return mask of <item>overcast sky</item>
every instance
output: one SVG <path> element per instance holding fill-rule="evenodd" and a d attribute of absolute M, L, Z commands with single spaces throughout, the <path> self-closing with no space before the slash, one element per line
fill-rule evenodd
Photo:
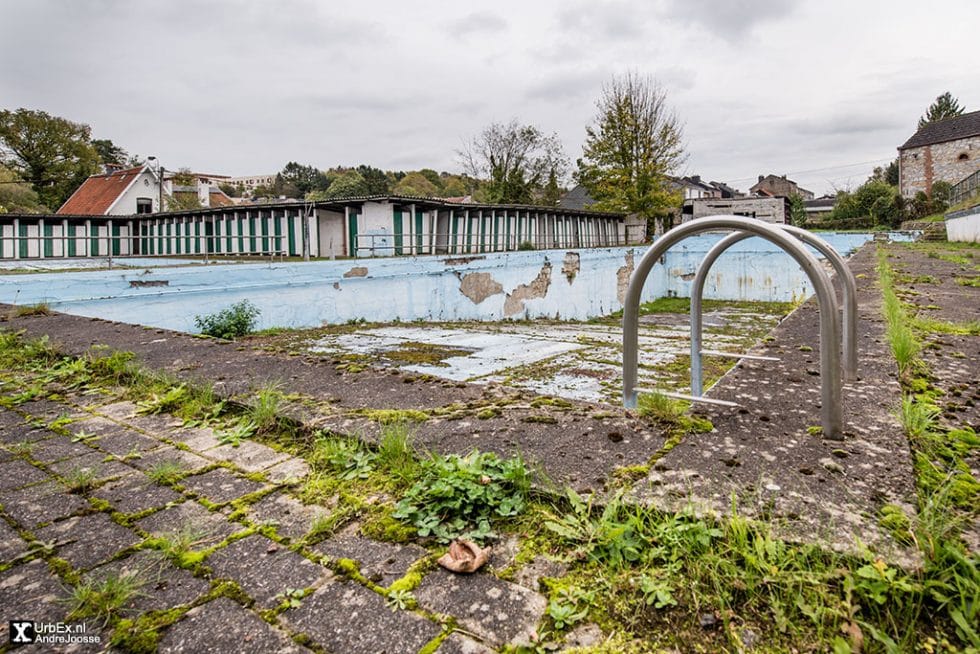
<path fill-rule="evenodd" d="M 572 161 L 577 158 L 604 80 L 629 69 L 658 78 L 684 126 L 689 158 L 683 173 L 728 182 L 745 191 L 760 174 L 786 174 L 817 194 L 862 183 L 874 165 L 886 164 L 915 129 L 916 121 L 936 96 L 949 89 L 968 110 L 980 109 L 979 1 L 973 0 L 918 1 L 810 0 L 497 1 L 493 2 L 260 0 L 256 1 L 118 0 L 0 0 L 0 108 L 38 108 L 92 126 L 94 138 L 109 138 L 132 153 L 158 156 L 166 167 L 232 175 L 276 172 L 290 159 L 324 168 L 365 163 L 385 169 L 459 170 L 456 153 L 462 142 L 492 121 L 519 120 L 559 134 Z"/>

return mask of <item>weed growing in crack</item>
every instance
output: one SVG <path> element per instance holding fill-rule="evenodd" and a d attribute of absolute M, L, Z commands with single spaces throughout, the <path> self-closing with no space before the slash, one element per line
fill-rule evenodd
<path fill-rule="evenodd" d="M 181 479 L 187 472 L 181 464 L 175 461 L 162 461 L 147 469 L 146 474 L 150 479 L 156 483 L 164 485 L 172 485 Z"/>
<path fill-rule="evenodd" d="M 145 582 L 138 574 L 112 573 L 100 580 L 89 579 L 73 587 L 69 598 L 70 610 L 69 617 L 76 620 L 87 619 L 101 620 L 103 627 L 119 614 L 131 600 L 140 595 Z"/>
<path fill-rule="evenodd" d="M 269 431 L 277 426 L 279 419 L 279 412 L 283 397 L 278 384 L 271 384 L 260 389 L 256 396 L 255 402 L 251 407 L 249 411 L 250 418 L 256 425 L 259 431 Z"/>
<path fill-rule="evenodd" d="M 366 449 L 360 441 L 353 439 L 322 436 L 315 442 L 311 458 L 312 463 L 317 467 L 325 468 L 335 473 L 343 480 L 368 479 L 375 468 L 377 455 Z"/>
<path fill-rule="evenodd" d="M 69 493 L 82 493 L 91 490 L 95 487 L 98 480 L 98 476 L 91 468 L 83 467 L 71 469 L 63 478 Z"/>
<path fill-rule="evenodd" d="M 416 478 L 420 470 L 420 465 L 415 452 L 412 435 L 405 422 L 382 426 L 380 440 L 377 449 L 376 464 L 399 481 L 404 483 Z"/>
<path fill-rule="evenodd" d="M 475 451 L 465 457 L 454 455 L 443 456 L 435 455 L 422 462 L 418 479 L 397 504 L 393 517 L 413 524 L 421 537 L 432 536 L 442 542 L 448 542 L 455 538 L 467 538 L 481 543 L 493 536 L 492 522 L 516 516 L 525 509 L 530 489 L 531 475 L 520 456 L 502 461 L 496 454 Z"/>

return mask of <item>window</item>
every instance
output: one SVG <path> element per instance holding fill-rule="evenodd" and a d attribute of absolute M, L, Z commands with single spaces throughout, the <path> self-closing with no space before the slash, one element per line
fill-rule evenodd
<path fill-rule="evenodd" d="M 149 214 L 153 212 L 152 205 L 152 198 L 144 198 L 140 197 L 142 198 L 137 198 L 137 203 L 136 214 Z"/>

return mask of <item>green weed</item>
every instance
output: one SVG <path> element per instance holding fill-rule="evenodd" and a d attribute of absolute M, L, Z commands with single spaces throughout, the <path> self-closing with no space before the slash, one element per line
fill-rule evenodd
<path fill-rule="evenodd" d="M 447 542 L 455 538 L 467 538 L 481 543 L 493 535 L 492 525 L 495 521 L 516 516 L 525 509 L 530 488 L 530 475 L 521 457 L 503 460 L 494 454 L 475 451 L 464 457 L 455 455 L 443 456 L 435 455 L 422 462 L 419 478 L 397 504 L 393 516 L 415 526 L 420 537 L 433 536 L 441 542 Z"/>
<path fill-rule="evenodd" d="M 261 312 L 249 300 L 244 300 L 213 314 L 195 317 L 195 324 L 202 334 L 213 337 L 231 340 L 251 333 Z"/>
<path fill-rule="evenodd" d="M 69 617 L 74 620 L 91 619 L 101 620 L 103 626 L 119 614 L 126 604 L 139 595 L 145 583 L 138 574 L 122 574 L 112 573 L 100 580 L 87 580 L 73 587 L 69 598 L 70 610 Z"/>

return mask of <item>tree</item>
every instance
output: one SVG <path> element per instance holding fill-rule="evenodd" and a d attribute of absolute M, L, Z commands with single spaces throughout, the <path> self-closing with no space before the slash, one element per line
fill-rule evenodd
<path fill-rule="evenodd" d="M 362 194 L 367 195 L 385 195 L 389 193 L 389 184 L 387 176 L 383 170 L 365 165 L 359 165 L 356 170 L 363 180 L 363 189 Z"/>
<path fill-rule="evenodd" d="M 791 225 L 799 227 L 804 227 L 807 218 L 806 215 L 805 205 L 802 195 L 795 193 L 789 197 L 790 207 L 789 216 Z"/>
<path fill-rule="evenodd" d="M 883 181 L 893 186 L 899 186 L 899 164 L 897 158 L 884 167 L 878 166 L 873 169 L 873 173 L 868 179 L 868 181 L 874 180 Z"/>
<path fill-rule="evenodd" d="M 680 193 L 669 188 L 667 177 L 685 161 L 682 127 L 673 111 L 667 105 L 666 92 L 654 79 L 633 73 L 617 76 L 604 86 L 597 104 L 598 111 L 593 124 L 586 128 L 586 138 L 576 177 L 596 201 L 594 209 L 628 212 L 647 219 L 648 224 L 655 219 L 667 221 L 670 209 L 681 203 Z"/>
<path fill-rule="evenodd" d="M 0 214 L 7 213 L 40 213 L 46 210 L 39 202 L 37 195 L 28 183 L 24 182 L 15 172 L 0 164 Z"/>
<path fill-rule="evenodd" d="M 41 203 L 51 209 L 57 209 L 85 179 L 98 171 L 99 155 L 90 142 L 90 129 L 87 125 L 76 123 L 44 112 L 20 108 L 16 111 L 0 110 L 0 162 L 6 165 L 31 184 Z"/>
<path fill-rule="evenodd" d="M 961 115 L 964 111 L 964 107 L 960 106 L 958 100 L 947 91 L 936 98 L 934 102 L 930 105 L 925 114 L 919 119 L 918 126 L 920 129 L 927 124 L 941 120 Z"/>
<path fill-rule="evenodd" d="M 896 188 L 882 179 L 871 178 L 852 192 L 844 191 L 838 192 L 834 208 L 830 217 L 831 221 L 847 221 L 851 223 L 848 227 L 858 227 L 857 221 L 865 222 L 870 227 L 890 226 L 895 228 L 906 216 L 904 201 Z"/>
<path fill-rule="evenodd" d="M 546 135 L 537 127 L 530 125 L 520 125 L 514 118 L 509 124 L 493 123 L 470 141 L 457 153 L 467 173 L 477 179 L 488 180 L 484 192 L 488 201 L 498 203 L 531 203 L 536 192 L 542 190 L 552 172 L 558 178 L 563 177 L 567 168 L 567 161 L 557 134 Z"/>
<path fill-rule="evenodd" d="M 116 145 L 109 139 L 95 139 L 90 142 L 98 154 L 100 159 L 103 164 L 108 164 L 125 165 L 130 158 L 128 153 L 122 148 Z"/>
<path fill-rule="evenodd" d="M 439 192 L 439 188 L 420 172 L 409 172 L 393 187 L 392 192 L 397 195 L 420 197 L 437 197 Z"/>
<path fill-rule="evenodd" d="M 290 161 L 282 170 L 277 179 L 277 184 L 280 178 L 285 188 L 282 190 L 292 192 L 280 192 L 290 197 L 304 197 L 312 191 L 317 190 L 326 190 L 329 185 L 325 174 L 313 166 L 304 165 Z"/>
<path fill-rule="evenodd" d="M 329 199 L 341 197 L 349 197 L 362 196 L 367 194 L 367 185 L 362 175 L 356 170 L 350 169 L 339 174 L 335 177 L 326 191 L 324 199 Z"/>

